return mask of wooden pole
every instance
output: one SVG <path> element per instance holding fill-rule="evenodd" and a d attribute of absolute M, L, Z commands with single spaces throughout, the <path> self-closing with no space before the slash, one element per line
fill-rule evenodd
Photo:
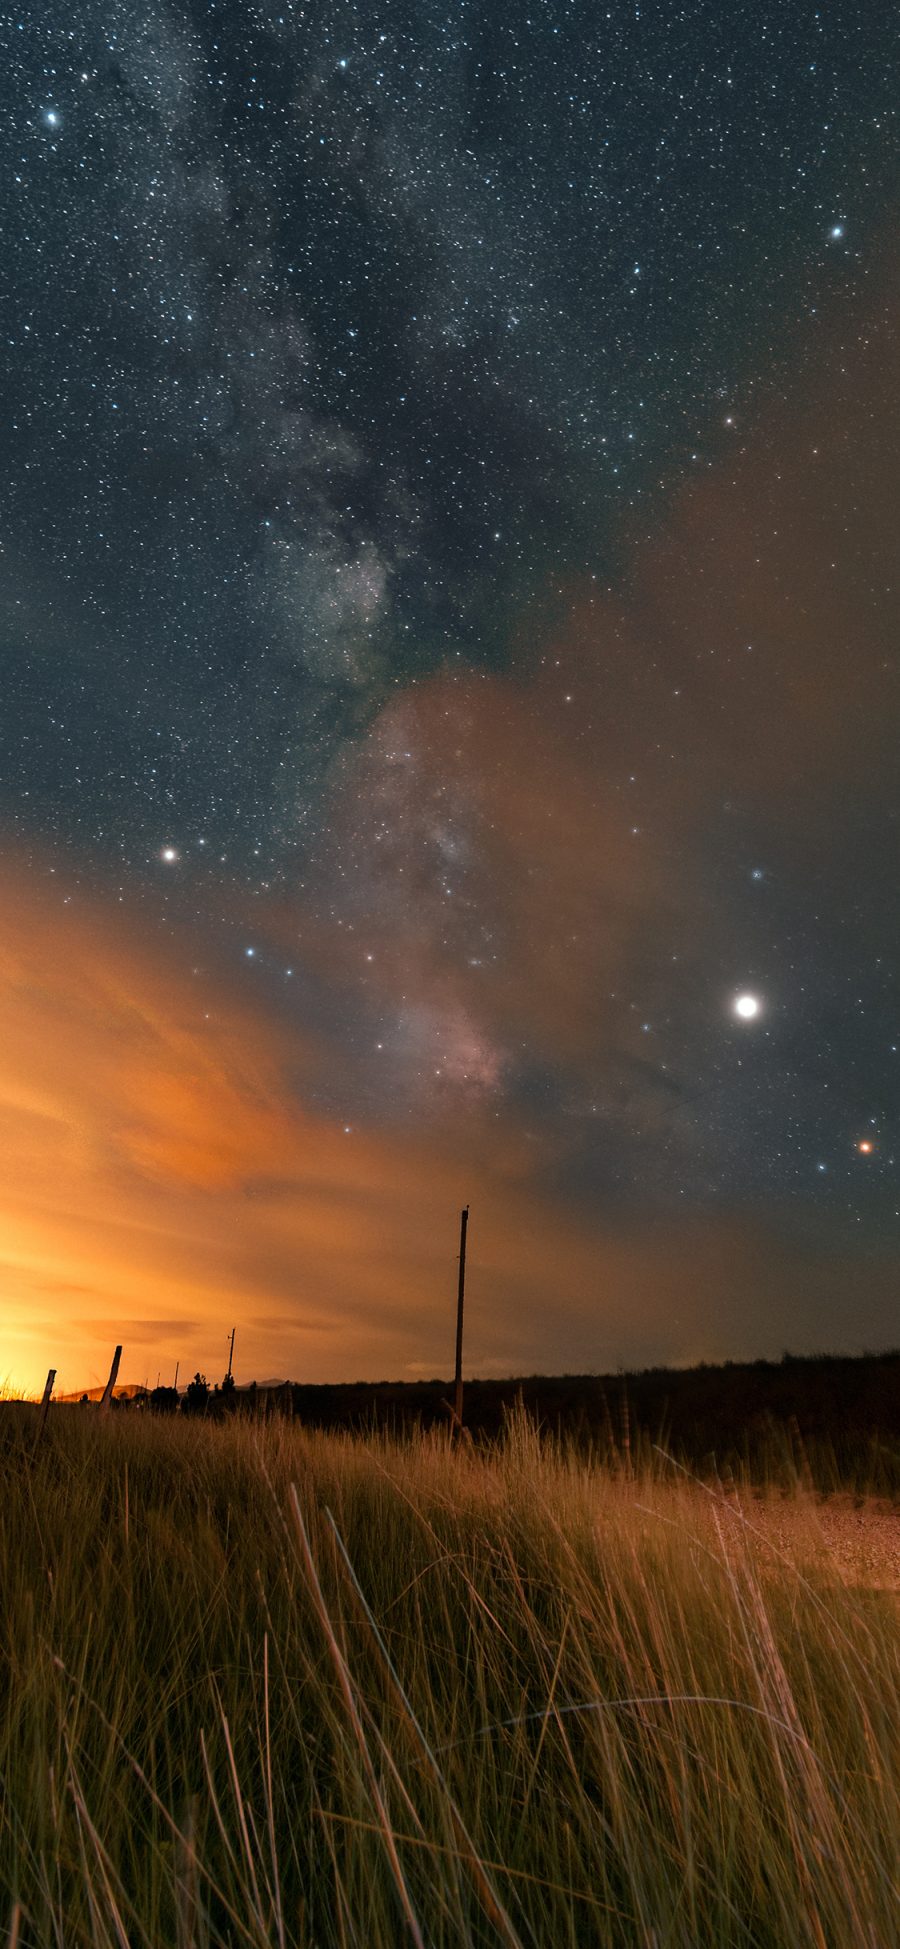
<path fill-rule="evenodd" d="M 49 1369 L 40 1406 L 39 1421 L 36 1436 L 37 1441 L 43 1431 L 50 1403 L 57 1370 Z"/>
<path fill-rule="evenodd" d="M 179 1374 L 180 1361 L 176 1361 L 175 1373 L 173 1387 L 177 1395 L 178 1372 Z"/>
<path fill-rule="evenodd" d="M 461 1213 L 457 1316 L 455 1378 L 455 1391 L 454 1414 L 457 1427 L 461 1431 L 463 1423 L 463 1387 L 462 1370 L 463 1324 L 466 1249 L 469 1209 L 467 1205 Z"/>
<path fill-rule="evenodd" d="M 122 1351 L 122 1345 L 116 1345 L 109 1375 L 100 1404 L 101 1413 L 109 1410 L 114 1385 L 117 1377 Z"/>
<path fill-rule="evenodd" d="M 233 1326 L 231 1334 L 229 1360 L 226 1378 L 230 1380 L 232 1373 L 233 1356 L 235 1335 L 235 1329 Z"/>

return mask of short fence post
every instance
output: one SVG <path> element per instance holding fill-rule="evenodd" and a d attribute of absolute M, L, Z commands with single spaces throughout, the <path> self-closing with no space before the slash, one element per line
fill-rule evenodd
<path fill-rule="evenodd" d="M 106 1413 L 109 1409 L 114 1385 L 117 1377 L 122 1351 L 122 1345 L 116 1345 L 109 1376 L 100 1403 L 100 1411 Z"/>
<path fill-rule="evenodd" d="M 36 1442 L 42 1435 L 50 1403 L 57 1370 L 49 1369 L 40 1406 L 38 1425 L 35 1438 Z"/>

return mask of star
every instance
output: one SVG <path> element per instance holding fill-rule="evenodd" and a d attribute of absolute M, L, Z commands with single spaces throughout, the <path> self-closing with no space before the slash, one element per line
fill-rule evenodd
<path fill-rule="evenodd" d="M 164 863 L 169 864 L 177 863 L 180 856 L 176 848 L 171 845 L 166 845 L 160 851 L 159 857 Z"/>
<path fill-rule="evenodd" d="M 759 1016 L 761 1005 L 759 998 L 749 993 L 741 993 L 734 1002 L 734 1012 L 743 1020 L 751 1020 Z"/>

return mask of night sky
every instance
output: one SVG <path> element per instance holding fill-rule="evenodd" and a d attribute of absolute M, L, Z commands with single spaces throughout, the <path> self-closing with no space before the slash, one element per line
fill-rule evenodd
<path fill-rule="evenodd" d="M 105 1371 L 110 1341 L 125 1340 L 124 1377 L 220 1367 L 233 1323 L 238 1377 L 399 1378 L 450 1370 L 458 1206 L 471 1203 L 469 1366 L 483 1375 L 893 1345 L 900 1339 L 898 535 L 900 406 L 897 339 L 900 37 L 890 6 L 590 4 L 184 5 L 55 0 L 6 13 L 0 26 L 3 233 L 0 1076 L 0 1377 L 37 1386 L 51 1361 L 74 1387 Z"/>

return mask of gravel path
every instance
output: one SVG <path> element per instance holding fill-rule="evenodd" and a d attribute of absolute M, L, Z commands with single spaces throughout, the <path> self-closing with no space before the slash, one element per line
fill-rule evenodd
<path fill-rule="evenodd" d="M 740 1497 L 740 1505 L 748 1521 L 770 1543 L 799 1565 L 825 1571 L 843 1583 L 900 1593 L 900 1510 L 889 1502 L 870 1498 L 859 1504 L 850 1496 L 834 1496 L 823 1500 L 804 1496 L 789 1499 Z"/>

